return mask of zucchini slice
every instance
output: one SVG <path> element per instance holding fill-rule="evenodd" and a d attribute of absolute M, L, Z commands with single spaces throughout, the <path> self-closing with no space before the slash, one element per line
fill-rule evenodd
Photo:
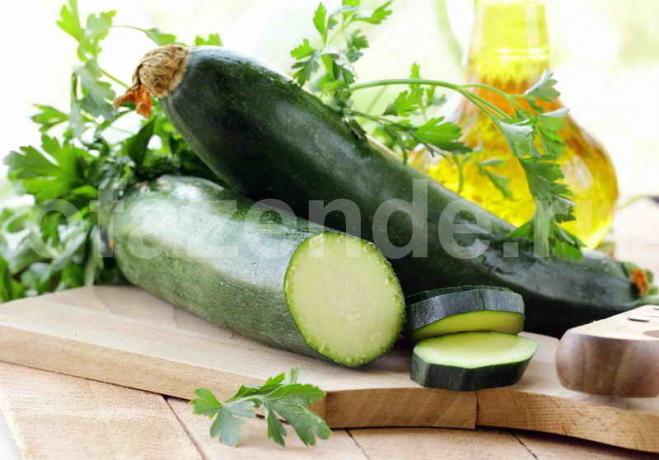
<path fill-rule="evenodd" d="M 538 347 L 537 343 L 530 339 L 514 335 L 494 332 L 470 332 L 454 334 L 423 340 L 414 347 L 411 368 L 411 378 L 423 386 L 460 391 L 474 390 L 511 385 L 519 381 Z"/>
<path fill-rule="evenodd" d="M 516 334 L 523 330 L 524 322 L 524 302 L 522 296 L 505 288 L 489 286 L 465 286 L 459 287 L 433 290 L 420 293 L 408 298 L 407 319 L 409 335 L 416 341 L 424 339 L 458 332 L 481 331 L 489 331 Z"/>

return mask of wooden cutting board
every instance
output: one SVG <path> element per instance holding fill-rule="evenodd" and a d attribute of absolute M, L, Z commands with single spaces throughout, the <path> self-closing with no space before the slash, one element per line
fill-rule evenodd
<path fill-rule="evenodd" d="M 348 369 L 264 346 L 216 327 L 136 288 L 95 287 L 78 289 L 0 305 L 0 361 L 78 376 L 187 399 L 192 398 L 195 387 L 210 387 L 225 398 L 233 393 L 240 384 L 257 384 L 274 374 L 299 366 L 302 381 L 318 385 L 327 392 L 327 397 L 315 408 L 334 427 L 431 426 L 471 428 L 478 426 L 491 426 L 524 429 L 566 435 L 659 454 L 659 398 L 611 398 L 582 394 L 561 388 L 556 373 L 554 359 L 557 343 L 553 338 L 529 334 L 542 344 L 520 384 L 510 387 L 470 392 L 454 392 L 421 388 L 408 378 L 409 350 L 401 346 L 379 361 L 360 369 Z"/>

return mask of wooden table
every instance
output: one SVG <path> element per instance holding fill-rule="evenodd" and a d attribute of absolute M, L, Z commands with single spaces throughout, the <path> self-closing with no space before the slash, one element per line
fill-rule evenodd
<path fill-rule="evenodd" d="M 19 458 L 14 438 L 19 439 L 24 458 L 90 459 L 95 458 L 212 459 L 297 458 L 332 459 L 455 459 L 504 458 L 526 459 L 577 458 L 651 458 L 639 453 L 561 437 L 506 430 L 412 429 L 365 429 L 335 430 L 331 438 L 314 448 L 305 448 L 295 436 L 289 436 L 289 446 L 284 449 L 273 444 L 265 438 L 265 422 L 259 418 L 246 423 L 240 448 L 225 447 L 209 436 L 209 420 L 193 414 L 188 402 L 141 391 L 83 379 L 0 363 L 0 406 L 13 436 L 5 430 L 0 442 L 3 459 Z"/>
<path fill-rule="evenodd" d="M 0 363 L 0 459 L 37 458 L 87 459 L 98 458 L 171 458 L 175 459 L 224 458 L 239 459 L 265 458 L 408 459 L 448 459 L 513 458 L 517 459 L 612 458 L 653 458 L 645 454 L 562 437 L 509 430 L 410 429 L 404 428 L 335 430 L 332 437 L 314 448 L 305 448 L 295 436 L 289 436 L 287 448 L 280 448 L 266 439 L 264 421 L 256 418 L 243 426 L 244 434 L 240 448 L 229 448 L 209 437 L 209 419 L 193 415 L 188 402 L 161 395 L 63 375 Z M 617 251 L 620 257 L 630 259 L 659 273 L 659 207 L 648 199 L 620 211 L 616 226 Z"/>

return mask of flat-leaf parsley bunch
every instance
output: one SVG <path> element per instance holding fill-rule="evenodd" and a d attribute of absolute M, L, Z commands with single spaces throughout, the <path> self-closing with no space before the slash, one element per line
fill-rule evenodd
<path fill-rule="evenodd" d="M 110 32 L 119 27 L 113 24 L 115 11 L 107 11 L 81 18 L 76 0 L 69 0 L 62 8 L 57 25 L 76 41 L 78 62 L 70 75 L 70 104 L 66 110 L 38 103 L 33 120 L 41 134 L 41 145 L 21 147 L 7 156 L 8 178 L 16 193 L 29 196 L 33 204 L 3 209 L 0 215 L 0 302 L 90 284 L 121 282 L 123 279 L 112 258 L 102 256 L 109 253 L 104 235 L 110 204 L 120 196 L 123 190 L 138 182 L 155 178 L 163 174 L 186 174 L 212 178 L 211 172 L 197 157 L 163 114 L 157 103 L 150 118 L 141 122 L 134 131 L 126 131 L 118 122 L 133 111 L 128 108 L 115 111 L 112 104 L 117 90 L 129 86 L 103 68 L 99 62 L 103 42 Z M 158 30 L 129 27 L 143 34 L 158 46 L 178 42 L 175 36 Z M 197 38 L 195 44 L 222 44 L 218 34 Z"/>

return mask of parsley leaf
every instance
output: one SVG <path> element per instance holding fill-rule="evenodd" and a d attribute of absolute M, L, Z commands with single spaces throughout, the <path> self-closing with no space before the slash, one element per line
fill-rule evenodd
<path fill-rule="evenodd" d="M 528 120 L 524 120 L 521 122 L 516 122 L 512 123 L 506 122 L 500 122 L 499 126 L 512 150 L 513 154 L 520 158 L 529 155 L 534 150 L 533 127 Z"/>
<path fill-rule="evenodd" d="M 202 46 L 206 45 L 213 46 L 220 46 L 223 44 L 220 35 L 217 33 L 212 33 L 206 37 L 200 36 L 196 36 L 194 42 L 195 46 Z"/>
<path fill-rule="evenodd" d="M 115 12 L 109 11 L 89 15 L 86 20 L 84 28 L 82 27 L 76 0 L 69 0 L 61 10 L 58 26 L 76 40 L 78 45 L 77 52 L 80 63 L 75 70 L 72 77 L 71 94 L 71 112 L 69 118 L 70 125 L 77 137 L 81 136 L 84 130 L 84 122 L 87 117 L 102 117 L 106 120 L 112 118 L 113 110 L 111 102 L 115 95 L 110 83 L 103 81 L 103 72 L 97 61 L 98 57 L 102 50 L 101 43 L 107 36 L 112 25 Z"/>
<path fill-rule="evenodd" d="M 315 52 L 315 48 L 310 43 L 309 39 L 304 39 L 302 43 L 291 51 L 291 56 L 297 60 L 301 60 L 310 56 Z"/>
<path fill-rule="evenodd" d="M 93 160 L 86 151 L 66 142 L 62 144 L 55 138 L 43 134 L 41 150 L 30 146 L 22 147 L 17 151 L 11 152 L 6 159 L 9 168 L 9 179 L 20 185 L 23 191 L 33 196 L 37 202 L 58 198 L 71 197 L 77 190 L 85 184 L 84 170 L 86 165 Z"/>
<path fill-rule="evenodd" d="M 100 42 L 107 37 L 107 36 L 116 12 L 110 11 L 89 15 L 87 18 L 85 28 L 82 27 L 78 9 L 77 0 L 70 0 L 62 8 L 60 12 L 60 18 L 57 22 L 58 26 L 64 31 L 73 37 L 78 43 L 78 49 L 77 51 L 79 59 L 85 61 L 97 58 L 101 51 Z"/>
<path fill-rule="evenodd" d="M 546 71 L 536 83 L 527 90 L 524 94 L 527 98 L 534 100 L 538 99 L 546 102 L 550 102 L 558 98 L 561 94 L 555 88 L 557 81 L 553 77 L 552 72 Z"/>
<path fill-rule="evenodd" d="M 81 59 L 90 58 L 97 58 L 101 51 L 100 45 L 102 40 L 106 38 L 112 25 L 113 19 L 116 14 L 116 11 L 108 11 L 97 14 L 93 14 L 88 16 L 85 29 L 82 37 L 79 41 L 79 48 L 78 53 Z"/>
<path fill-rule="evenodd" d="M 313 75 L 319 68 L 319 63 L 318 61 L 320 56 L 316 49 L 312 47 L 306 38 L 303 43 L 294 49 L 290 54 L 297 60 L 293 65 L 293 76 L 298 83 L 298 84 L 303 85 L 309 81 Z"/>
<path fill-rule="evenodd" d="M 407 90 L 398 94 L 395 100 L 388 106 L 383 114 L 386 115 L 392 115 L 404 117 L 408 116 L 416 112 L 421 108 L 423 101 L 423 92 L 416 90 Z"/>
<path fill-rule="evenodd" d="M 513 197 L 509 187 L 510 183 L 510 179 L 504 176 L 495 173 L 490 169 L 501 166 L 506 163 L 504 160 L 493 158 L 478 162 L 477 166 L 481 174 L 488 178 L 492 184 L 496 187 L 503 196 L 508 199 L 512 199 Z"/>
<path fill-rule="evenodd" d="M 472 150 L 459 141 L 461 134 L 461 128 L 454 123 L 445 121 L 442 116 L 437 118 L 433 118 L 416 128 L 413 135 L 415 139 L 424 144 L 428 144 L 441 150 L 455 152 L 467 152 Z"/>
<path fill-rule="evenodd" d="M 564 146 L 564 143 L 560 135 L 560 131 L 564 125 L 565 117 L 568 113 L 566 109 L 558 111 L 540 114 L 535 120 L 535 126 L 536 132 L 540 137 L 541 142 L 545 155 L 552 158 L 557 159 L 561 157 Z"/>
<path fill-rule="evenodd" d="M 77 41 L 81 40 L 84 32 L 80 23 L 77 0 L 70 0 L 64 5 L 63 5 L 60 11 L 60 17 L 57 24 L 61 29 L 71 36 Z"/>
<path fill-rule="evenodd" d="M 315 28 L 321 36 L 323 43 L 327 42 L 328 35 L 328 31 L 330 24 L 328 24 L 327 10 L 323 3 L 320 3 L 315 11 L 313 18 L 313 23 Z"/>
<path fill-rule="evenodd" d="M 391 14 L 390 1 L 382 4 L 369 14 L 362 14 L 360 0 L 343 0 L 341 7 L 330 13 L 323 3 L 319 4 L 314 13 L 312 21 L 320 40 L 318 44 L 308 38 L 304 38 L 301 44 L 295 47 L 290 53 L 295 61 L 292 66 L 294 79 L 302 86 L 313 83 L 328 104 L 343 111 L 349 104 L 349 98 L 344 90 L 357 79 L 352 65 L 362 56 L 363 52 L 368 46 L 368 40 L 361 30 L 352 28 L 356 23 L 380 24 Z"/>
<path fill-rule="evenodd" d="M 255 414 L 251 411 L 252 405 L 249 401 L 238 401 L 234 402 L 229 402 L 220 406 L 210 429 L 211 436 L 219 439 L 222 443 L 233 447 L 238 444 L 240 437 L 240 426 L 246 422 L 241 418 L 254 418 Z"/>
<path fill-rule="evenodd" d="M 222 405 L 211 391 L 203 388 L 200 388 L 194 391 L 198 398 L 192 401 L 194 413 L 198 415 L 204 415 L 210 417 L 216 416 L 222 406 Z"/>
<path fill-rule="evenodd" d="M 11 279 L 11 274 L 8 263 L 4 260 L 0 258 L 0 301 L 4 302 L 12 299 L 16 297 L 21 295 L 20 285 Z"/>
<path fill-rule="evenodd" d="M 134 136 L 132 136 L 126 139 L 122 147 L 123 153 L 131 159 L 137 168 L 141 168 L 144 164 L 144 160 L 147 154 L 149 143 L 154 134 L 155 120 L 153 119 L 147 121 Z"/>
<path fill-rule="evenodd" d="M 80 105 L 80 109 L 92 116 L 101 116 L 106 119 L 110 119 L 113 115 L 114 111 L 111 101 L 115 98 L 115 93 L 109 83 L 102 80 L 102 73 L 100 68 L 95 60 L 91 60 L 86 62 L 74 71 L 79 78 L 81 95 L 78 101 Z"/>
<path fill-rule="evenodd" d="M 241 386 L 236 395 L 221 403 L 210 390 L 198 388 L 195 392 L 197 398 L 192 401 L 194 413 L 214 418 L 210 431 L 211 436 L 218 438 L 222 443 L 232 446 L 237 445 L 240 439 L 240 427 L 244 422 L 243 418 L 255 418 L 254 409 L 264 408 L 266 412 L 267 430 L 268 438 L 280 445 L 285 446 L 286 430 L 280 419 L 285 420 L 294 430 L 305 445 L 315 445 L 316 438 L 328 439 L 331 431 L 324 420 L 309 410 L 308 406 L 322 399 L 325 395 L 323 391 L 313 385 L 297 383 L 297 369 L 292 369 L 287 377 L 285 373 L 269 378 L 261 387 Z"/>
<path fill-rule="evenodd" d="M 164 46 L 177 43 L 177 39 L 176 35 L 168 33 L 164 33 L 157 28 L 150 28 L 148 29 L 139 29 L 150 39 L 158 46 Z"/>
<path fill-rule="evenodd" d="M 39 110 L 30 118 L 34 123 L 40 126 L 39 130 L 42 132 L 47 132 L 52 128 L 68 121 L 69 115 L 56 108 L 51 106 L 36 104 L 35 107 Z"/>
<path fill-rule="evenodd" d="M 360 30 L 356 30 L 351 33 L 347 39 L 346 48 L 346 55 L 351 63 L 358 61 L 363 55 L 363 50 L 369 47 L 369 43 L 367 37 Z"/>
<path fill-rule="evenodd" d="M 283 425 L 273 410 L 268 410 L 266 415 L 267 427 L 267 435 L 269 439 L 280 445 L 284 446 L 287 433 Z"/>
<path fill-rule="evenodd" d="M 394 0 L 390 0 L 379 6 L 369 15 L 365 16 L 360 16 L 356 18 L 356 21 L 365 22 L 374 25 L 378 25 L 383 23 L 392 13 L 391 6 Z"/>

